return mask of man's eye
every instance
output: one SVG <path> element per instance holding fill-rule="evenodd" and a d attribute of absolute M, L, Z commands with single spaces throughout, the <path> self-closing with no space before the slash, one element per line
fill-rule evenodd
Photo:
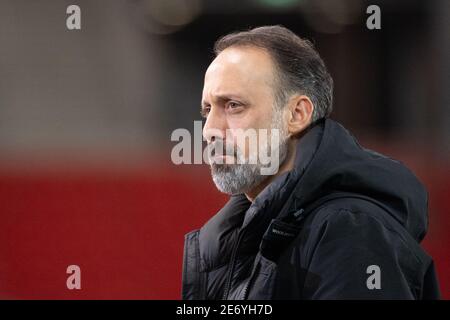
<path fill-rule="evenodd" d="M 208 115 L 210 111 L 210 106 L 205 107 L 201 108 L 201 112 L 200 112 L 202 116 L 206 118 Z"/>
<path fill-rule="evenodd" d="M 227 108 L 234 109 L 235 109 L 241 106 L 239 103 L 235 102 L 229 102 L 227 106 L 229 107 Z"/>

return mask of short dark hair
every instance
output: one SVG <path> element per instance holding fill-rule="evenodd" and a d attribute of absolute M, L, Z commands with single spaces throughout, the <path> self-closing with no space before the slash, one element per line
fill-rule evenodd
<path fill-rule="evenodd" d="M 313 103 L 314 107 L 312 122 L 328 116 L 332 110 L 333 80 L 320 56 L 310 41 L 301 38 L 288 29 L 279 25 L 275 26 L 265 26 L 259 27 L 246 31 L 235 32 L 224 36 L 218 39 L 214 46 L 214 51 L 216 56 L 228 47 L 237 46 L 255 46 L 267 50 L 274 62 L 277 69 L 278 87 L 275 92 L 278 105 L 283 106 L 287 103 L 289 97 L 295 93 L 301 93 L 307 95 Z"/>

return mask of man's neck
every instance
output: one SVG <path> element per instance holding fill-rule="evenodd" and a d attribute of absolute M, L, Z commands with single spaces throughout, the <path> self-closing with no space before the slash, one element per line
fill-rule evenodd
<path fill-rule="evenodd" d="M 288 153 L 284 162 L 279 168 L 278 172 L 274 175 L 269 176 L 268 178 L 264 180 L 258 185 L 254 188 L 247 192 L 245 194 L 247 198 L 252 203 L 256 197 L 275 179 L 282 174 L 289 171 L 293 169 L 295 161 L 297 143 L 297 139 L 290 139 L 288 147 Z"/>

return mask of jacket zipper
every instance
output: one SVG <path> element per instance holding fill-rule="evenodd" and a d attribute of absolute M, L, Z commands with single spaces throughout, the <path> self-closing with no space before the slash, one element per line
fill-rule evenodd
<path fill-rule="evenodd" d="M 249 279 L 246 283 L 243 291 L 243 298 L 241 299 L 246 300 L 247 298 L 247 294 L 248 288 L 252 277 L 251 275 Z"/>
<path fill-rule="evenodd" d="M 260 262 L 255 259 L 253 268 L 252 269 L 249 277 L 245 284 L 243 291 L 242 300 L 247 300 L 248 291 L 250 284 L 251 286 L 252 281 L 256 274 L 259 270 L 260 264 Z"/>
<path fill-rule="evenodd" d="M 235 260 L 238 248 L 242 237 L 244 233 L 245 229 L 238 235 L 238 238 L 235 247 L 234 246 L 230 262 L 230 267 L 228 272 L 227 281 L 224 292 L 223 296 L 223 300 L 227 300 L 229 293 L 231 285 L 232 280 L 232 276 L 234 269 Z"/>

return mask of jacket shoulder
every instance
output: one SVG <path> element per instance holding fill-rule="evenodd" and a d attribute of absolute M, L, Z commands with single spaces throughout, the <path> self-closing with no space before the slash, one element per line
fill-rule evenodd
<path fill-rule="evenodd" d="M 399 222 L 385 210 L 379 206 L 367 200 L 348 197 L 350 198 L 342 198 L 331 201 L 317 210 L 306 223 L 308 229 L 311 236 L 311 240 L 319 241 L 325 234 L 328 239 L 341 238 L 358 239 L 359 243 L 369 246 L 375 245 L 379 241 L 388 241 L 394 247 L 404 247 L 420 263 L 429 263 L 430 259 L 417 242 Z"/>
<path fill-rule="evenodd" d="M 363 201 L 352 199 L 339 199 L 321 207 L 314 214 L 307 218 L 298 242 L 302 259 L 302 268 L 308 272 L 305 281 L 305 289 L 306 297 L 315 298 L 388 298 L 415 299 L 420 298 L 423 278 L 431 260 L 415 241 L 393 221 L 383 209 Z M 379 290 L 370 290 L 367 282 L 370 275 L 370 271 L 375 269 L 381 271 L 383 288 Z M 314 279 L 321 279 L 319 284 Z"/>

